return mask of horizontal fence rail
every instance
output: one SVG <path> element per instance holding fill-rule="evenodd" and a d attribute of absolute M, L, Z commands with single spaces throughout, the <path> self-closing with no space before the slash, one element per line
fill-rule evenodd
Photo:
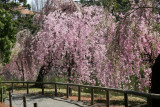
<path fill-rule="evenodd" d="M 148 107 L 151 107 L 150 103 L 150 99 L 160 99 L 160 94 L 148 93 L 143 92 L 139 92 L 135 91 L 127 90 L 112 88 L 105 87 L 95 86 L 88 85 L 76 84 L 70 83 L 54 82 L 31 82 L 15 81 L 2 81 L 4 82 L 0 82 L 1 83 L 10 83 L 12 86 L 12 93 L 14 88 L 14 83 L 22 83 L 27 84 L 27 94 L 29 94 L 29 84 L 42 84 L 42 95 L 44 95 L 44 85 L 47 84 L 54 84 L 55 86 L 55 96 L 57 96 L 57 85 L 66 85 L 67 87 L 67 98 L 69 97 L 69 93 L 68 88 L 70 86 L 77 86 L 78 88 L 78 101 L 82 100 L 81 99 L 80 96 L 81 98 L 81 90 L 80 92 L 81 87 L 83 87 L 90 88 L 91 90 L 91 103 L 93 106 L 94 102 L 94 89 L 99 89 L 106 90 L 106 103 L 107 107 L 109 107 L 110 104 L 108 103 L 110 103 L 109 98 L 109 93 L 110 91 L 122 93 L 124 94 L 124 99 L 125 107 L 128 107 L 128 94 L 133 95 L 144 97 L 148 98 L 147 99 L 147 101 Z"/>

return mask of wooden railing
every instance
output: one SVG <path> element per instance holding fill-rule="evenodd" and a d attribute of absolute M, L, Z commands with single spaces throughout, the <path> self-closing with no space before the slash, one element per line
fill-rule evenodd
<path fill-rule="evenodd" d="M 106 106 L 109 107 L 110 105 L 109 95 L 110 95 L 109 93 L 110 91 L 119 92 L 124 94 L 124 101 L 125 107 L 128 107 L 128 96 L 129 94 L 134 95 L 140 96 L 142 97 L 146 97 L 147 99 L 147 106 L 150 107 L 151 107 L 151 103 L 150 103 L 151 101 L 149 100 L 154 99 L 160 99 L 160 94 L 147 93 L 143 92 L 139 92 L 127 90 L 118 89 L 105 87 L 95 86 L 86 85 L 76 84 L 69 83 L 53 82 L 31 82 L 15 81 L 7 81 L 3 82 L 0 82 L 1 83 L 10 83 L 12 87 L 12 93 L 13 91 L 15 82 L 16 83 L 22 83 L 27 84 L 26 90 L 27 88 L 27 94 L 29 94 L 29 84 L 33 84 L 37 83 L 42 84 L 42 95 L 44 95 L 44 84 L 54 84 L 55 86 L 55 96 L 57 96 L 57 85 L 65 85 L 67 86 L 66 93 L 67 99 L 69 96 L 69 86 L 77 86 L 78 88 L 78 101 L 82 100 L 81 99 L 81 87 L 86 87 L 91 89 L 91 105 L 95 104 L 94 103 L 94 89 L 98 89 L 105 90 L 106 92 Z"/>

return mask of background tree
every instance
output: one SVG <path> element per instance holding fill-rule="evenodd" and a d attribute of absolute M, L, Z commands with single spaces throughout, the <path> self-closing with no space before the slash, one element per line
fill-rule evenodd
<path fill-rule="evenodd" d="M 131 2 L 127 0 L 114 0 L 116 1 L 112 1 L 111 10 L 112 14 L 116 17 L 116 22 L 117 20 L 116 26 L 111 30 L 108 28 L 111 32 L 107 34 L 107 45 L 108 49 L 107 54 L 107 58 L 109 58 L 107 62 L 108 67 L 107 68 L 109 72 L 102 72 L 97 74 L 98 76 L 98 81 L 99 79 L 103 85 L 111 87 L 124 88 L 137 90 L 146 91 L 146 89 L 149 91 L 151 84 L 150 85 L 151 73 L 151 69 L 155 59 L 158 56 L 159 52 L 159 21 L 156 19 L 160 16 L 159 15 L 155 10 L 157 10 L 158 4 L 157 2 L 147 1 L 136 1 Z M 107 4 L 111 3 L 109 0 L 108 2 L 103 2 Z"/>
<path fill-rule="evenodd" d="M 7 4 L 6 3 L 10 1 L 8 0 L 0 0 L 0 2 Z"/>
<path fill-rule="evenodd" d="M 84 5 L 96 5 L 100 6 L 101 5 L 106 9 L 112 13 L 116 18 L 117 22 L 119 20 L 119 16 L 121 12 L 122 13 L 124 14 L 131 9 L 138 3 L 139 3 L 139 0 L 95 0 L 97 1 L 93 0 L 88 0 L 90 1 L 86 0 L 80 0 L 80 3 Z"/>
<path fill-rule="evenodd" d="M 15 25 L 17 29 L 17 31 L 19 31 L 27 28 L 31 30 L 33 28 L 33 31 L 35 31 L 35 28 L 32 26 L 34 26 L 33 21 L 32 23 L 33 14 L 27 14 L 26 16 L 26 13 L 24 17 L 24 14 L 22 17 L 22 13 L 17 9 L 22 8 L 25 10 L 26 9 L 30 10 L 31 8 L 31 7 L 28 3 L 27 5 L 27 0 L 14 0 L 12 1 L 7 1 L 6 4 L 3 2 L 0 3 L 0 6 L 4 9 L 10 13 L 11 13 L 12 16 L 15 22 Z"/>
<path fill-rule="evenodd" d="M 60 76 L 64 74 L 69 83 L 70 82 L 81 82 L 96 83 L 95 79 L 97 70 L 103 70 L 105 65 L 104 63 L 106 50 L 105 45 L 105 31 L 103 31 L 105 28 L 105 21 L 106 15 L 104 15 L 104 11 L 102 7 L 83 7 L 79 12 L 75 7 L 73 3 L 64 3 L 57 5 L 57 9 L 45 16 L 46 17 L 44 21 L 42 29 L 38 33 L 32 40 L 34 40 L 29 44 L 27 41 L 29 47 L 25 47 L 23 51 L 27 49 L 25 58 L 23 60 L 28 64 L 31 64 L 27 67 L 30 68 L 30 72 L 34 72 L 30 74 L 36 74 L 37 70 L 39 70 L 37 80 L 37 82 L 42 82 L 46 74 L 51 71 L 51 67 L 58 68 L 58 73 Z M 15 69 L 10 66 L 9 69 Z M 19 70 L 15 71 L 15 76 L 18 71 Z M 112 16 L 108 14 L 108 17 L 112 17 Z M 26 63 L 24 64 L 26 67 Z M 26 72 L 29 73 L 29 71 Z M 12 71 L 14 70 L 9 70 Z"/>
<path fill-rule="evenodd" d="M 29 72 L 31 70 L 27 67 L 32 65 L 27 65 L 26 60 L 29 60 L 29 57 L 26 58 L 25 55 L 26 57 L 28 53 L 26 51 L 28 48 L 29 47 L 28 44 L 31 40 L 32 36 L 29 30 L 26 29 L 21 31 L 16 34 L 16 42 L 14 48 L 12 50 L 12 57 L 11 55 L 12 61 L 11 60 L 10 64 L 7 64 L 3 67 L 4 71 L 3 73 L 6 75 L 4 75 L 4 79 L 6 78 L 10 78 L 10 80 L 21 80 L 23 81 L 28 80 L 32 80 L 34 79 L 29 77 L 32 77 L 33 73 L 33 71 L 31 75 Z M 15 77 L 15 74 L 20 74 L 19 76 L 17 75 Z M 12 69 L 7 69 L 10 68 Z"/>
<path fill-rule="evenodd" d="M 19 30 L 26 29 L 31 29 L 33 34 L 35 31 L 36 33 L 37 28 L 36 25 L 33 24 L 33 19 L 32 21 L 33 15 L 28 15 L 25 17 L 21 17 L 21 13 L 20 12 L 15 10 L 16 7 L 20 6 L 20 3 L 23 3 L 23 6 L 29 8 L 29 6 L 30 5 L 26 4 L 26 0 L 16 1 L 1 0 L 0 5 L 1 14 L 0 15 L 0 42 L 1 45 L 0 52 L 1 50 L 0 55 L 1 59 L 0 62 L 4 65 L 9 62 L 11 53 L 11 49 L 12 49 L 15 43 L 16 38 L 15 35 Z M 16 15 L 17 17 L 15 20 Z"/>
<path fill-rule="evenodd" d="M 155 29 L 155 24 L 159 23 L 158 18 L 160 14 L 154 13 L 154 4 L 150 1 L 145 1 L 139 2 L 132 8 L 126 12 L 119 14 L 119 20 L 116 20 L 112 12 L 106 11 L 100 6 L 84 6 L 80 7 L 72 2 L 68 4 L 53 0 L 54 1 L 47 1 L 45 6 L 39 15 L 37 15 L 34 17 L 38 23 L 41 23 L 42 27 L 36 36 L 32 37 L 32 43 L 26 42 L 26 46 L 23 51 L 25 50 L 24 62 L 30 70 L 26 70 L 27 74 L 33 74 L 38 74 L 37 81 L 43 81 L 44 76 L 51 71 L 51 68 L 58 68 L 58 75 L 65 75 L 67 80 L 70 82 L 79 82 L 86 83 L 86 82 L 94 84 L 98 83 L 103 86 L 144 91 L 148 91 L 150 86 L 150 80 L 151 68 L 153 64 L 155 59 L 158 55 L 160 51 L 159 44 L 160 46 L 159 37 L 159 31 Z M 6 65 L 5 70 L 14 68 L 8 67 Z M 14 74 L 17 75 L 19 71 L 16 69 Z"/>
<path fill-rule="evenodd" d="M 13 20 L 12 19 L 12 15 L 7 12 L 3 9 L 0 9 L 0 63 L 2 63 L 4 65 L 10 61 L 11 49 L 13 46 L 15 42 L 15 38 L 14 34 L 16 33 L 16 29 L 14 28 L 14 24 L 15 24 Z"/>
<path fill-rule="evenodd" d="M 111 35 L 109 33 L 108 36 L 109 40 L 107 40 L 109 44 L 108 43 L 109 50 L 107 53 L 109 59 L 108 61 L 109 67 L 109 71 L 112 71 L 115 76 L 116 79 L 114 79 L 114 75 L 111 80 L 115 80 L 117 81 L 112 81 L 113 83 L 112 84 L 116 83 L 118 85 L 112 85 L 114 86 L 123 88 L 127 86 L 130 86 L 127 88 L 137 90 L 146 91 L 146 88 L 149 92 L 149 87 L 151 86 L 150 82 L 151 76 L 150 78 L 151 72 L 151 68 L 153 64 L 156 57 L 158 56 L 159 52 L 159 32 L 155 31 L 153 27 L 157 21 L 157 14 L 153 12 L 154 7 L 150 4 L 153 4 L 151 3 L 144 2 L 139 4 L 132 10 L 128 11 L 125 15 L 121 14 L 120 16 L 121 20 L 117 23 L 117 26 L 115 30 Z M 120 75 L 118 78 L 116 76 Z M 120 71 L 122 72 L 117 72 Z M 105 78 L 107 77 L 102 77 Z"/>

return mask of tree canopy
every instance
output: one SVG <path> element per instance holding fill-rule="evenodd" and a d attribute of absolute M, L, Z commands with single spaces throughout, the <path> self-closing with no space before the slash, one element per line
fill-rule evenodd
<path fill-rule="evenodd" d="M 131 5 L 132 8 L 124 10 L 125 12 L 121 11 L 117 11 L 119 19 L 117 21 L 117 16 L 112 12 L 103 8 L 102 6 L 98 6 L 94 5 L 88 6 L 79 5 L 71 1 L 66 3 L 55 0 L 50 1 L 48 0 L 44 8 L 40 14 L 35 15 L 36 22 L 42 26 L 36 36 L 26 38 L 24 48 L 20 53 L 21 58 L 22 62 L 23 73 L 26 79 L 35 79 L 36 75 L 39 74 L 44 75 L 54 70 L 54 76 L 59 75 L 65 75 L 69 82 L 76 82 L 78 83 L 83 82 L 88 83 L 97 84 L 110 87 L 146 91 L 150 86 L 150 80 L 151 68 L 153 64 L 155 59 L 160 52 L 160 38 L 159 25 L 160 21 L 158 12 L 153 11 L 158 7 L 154 2 L 148 1 L 144 1 L 138 2 L 137 1 L 135 5 Z M 15 61 L 20 59 L 20 57 L 16 57 L 11 63 L 4 67 L 3 71 L 10 71 L 11 74 L 21 77 L 23 75 L 19 75 L 19 71 L 16 65 Z M 120 3 L 124 2 L 128 4 L 127 0 L 116 2 L 122 5 L 124 5 Z"/>

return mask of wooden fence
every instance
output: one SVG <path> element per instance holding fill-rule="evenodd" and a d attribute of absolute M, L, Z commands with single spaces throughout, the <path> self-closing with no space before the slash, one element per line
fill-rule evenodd
<path fill-rule="evenodd" d="M 13 107 L 12 104 L 12 94 L 9 90 L 9 107 Z M 26 96 L 23 96 L 23 107 L 27 107 L 26 98 Z M 38 107 L 38 104 L 37 103 L 33 103 L 33 105 L 34 107 Z"/>
<path fill-rule="evenodd" d="M 78 88 L 78 101 L 82 100 L 81 99 L 81 87 L 86 87 L 91 89 L 91 105 L 95 104 L 94 103 L 94 89 L 98 89 L 105 90 L 106 92 L 106 106 L 109 107 L 110 105 L 110 98 L 109 100 L 110 91 L 122 93 L 124 94 L 124 101 L 125 107 L 128 107 L 128 101 L 129 103 L 128 97 L 129 93 L 131 95 L 135 95 L 143 97 L 146 97 L 147 99 L 147 106 L 150 107 L 151 107 L 151 101 L 149 100 L 154 99 L 160 99 L 160 94 L 156 94 L 150 93 L 139 92 L 127 90 L 118 89 L 105 87 L 93 86 L 87 85 L 75 84 L 69 83 L 53 82 L 31 82 L 15 81 L 6 81 L 4 82 L 0 82 L 1 83 L 10 83 L 12 87 L 12 93 L 13 91 L 15 82 L 16 83 L 22 83 L 27 84 L 26 89 L 27 94 L 29 94 L 29 84 L 33 84 L 38 83 L 42 84 L 42 95 L 44 95 L 44 85 L 47 84 L 51 84 L 55 85 L 55 96 L 57 96 L 57 85 L 65 85 L 67 86 L 66 93 L 67 99 L 69 96 L 69 86 L 77 86 Z"/>
<path fill-rule="evenodd" d="M 10 90 L 9 92 L 9 107 L 13 107 L 12 104 L 12 94 Z M 0 88 L 0 94 L 1 98 L 0 102 L 3 103 L 4 101 L 3 97 L 4 93 L 3 88 Z M 23 107 L 27 107 L 26 98 L 26 96 L 23 96 Z M 36 103 L 33 104 L 34 107 L 38 107 L 38 104 Z M 1 106 L 0 105 L 0 107 L 1 107 Z"/>

